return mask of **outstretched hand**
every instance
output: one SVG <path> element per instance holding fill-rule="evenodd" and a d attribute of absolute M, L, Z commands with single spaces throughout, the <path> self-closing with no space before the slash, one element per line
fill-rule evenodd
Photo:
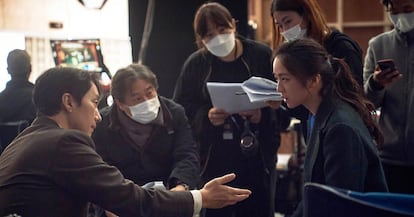
<path fill-rule="evenodd" d="M 214 179 L 205 184 L 204 187 L 200 190 L 202 197 L 202 208 L 221 208 L 226 206 L 231 205 L 246 199 L 251 195 L 251 191 L 247 189 L 234 188 L 223 184 L 225 184 L 235 179 L 236 175 L 232 173 Z"/>

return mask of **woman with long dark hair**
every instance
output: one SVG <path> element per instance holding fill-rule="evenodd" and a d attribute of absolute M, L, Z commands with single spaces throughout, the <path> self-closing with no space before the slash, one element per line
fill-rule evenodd
<path fill-rule="evenodd" d="M 361 88 L 353 77 L 348 66 L 343 60 L 331 57 L 323 47 L 314 40 L 306 39 L 299 39 L 284 44 L 276 51 L 273 66 L 274 75 L 278 82 L 277 90 L 282 93 L 287 106 L 292 108 L 303 105 L 314 118 L 314 122 L 308 125 L 309 133 L 307 141 L 307 147 L 304 165 L 304 182 L 314 182 L 361 192 L 380 191 L 387 191 L 386 184 L 382 168 L 377 152 L 376 146 L 382 144 L 383 140 L 382 134 L 373 118 L 374 105 L 366 99 Z M 302 216 L 302 208 L 300 204 L 292 216 Z"/>

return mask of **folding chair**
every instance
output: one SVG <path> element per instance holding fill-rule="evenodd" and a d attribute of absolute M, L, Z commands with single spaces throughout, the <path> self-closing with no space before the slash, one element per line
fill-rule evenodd
<path fill-rule="evenodd" d="M 304 187 L 304 197 L 303 201 L 304 215 L 306 217 L 369 217 L 373 216 L 378 217 L 401 217 L 414 216 L 414 195 L 383 192 L 372 192 L 364 193 L 337 188 L 315 183 L 306 183 Z"/>
<path fill-rule="evenodd" d="M 22 121 L 6 122 L 0 122 L 0 153 L 8 146 L 15 137 L 27 127 L 29 126 L 29 124 L 27 120 L 20 120 Z"/>

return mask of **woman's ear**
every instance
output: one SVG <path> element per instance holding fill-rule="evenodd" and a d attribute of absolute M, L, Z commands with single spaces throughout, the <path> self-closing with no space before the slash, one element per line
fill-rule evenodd
<path fill-rule="evenodd" d="M 236 29 L 236 25 L 237 21 L 233 18 L 232 19 L 232 23 L 233 29 L 237 30 Z"/>
<path fill-rule="evenodd" d="M 75 104 L 76 106 L 73 96 L 69 93 L 64 93 L 61 98 L 62 102 L 62 106 L 64 110 L 68 112 L 72 112 L 74 109 Z"/>
<path fill-rule="evenodd" d="M 314 78 L 316 84 L 321 84 L 322 82 L 321 74 L 319 72 Z"/>
<path fill-rule="evenodd" d="M 320 87 L 322 83 L 321 75 L 319 73 L 312 78 L 307 81 L 307 87 L 310 89 L 317 87 Z"/>

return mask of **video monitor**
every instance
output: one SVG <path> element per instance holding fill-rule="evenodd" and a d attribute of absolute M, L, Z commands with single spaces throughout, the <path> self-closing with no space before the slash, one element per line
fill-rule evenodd
<path fill-rule="evenodd" d="M 103 60 L 101 51 L 100 40 L 98 39 L 77 39 L 75 40 L 50 40 L 54 59 L 56 66 L 74 67 L 89 71 L 100 72 L 102 71 L 103 64 Z"/>

